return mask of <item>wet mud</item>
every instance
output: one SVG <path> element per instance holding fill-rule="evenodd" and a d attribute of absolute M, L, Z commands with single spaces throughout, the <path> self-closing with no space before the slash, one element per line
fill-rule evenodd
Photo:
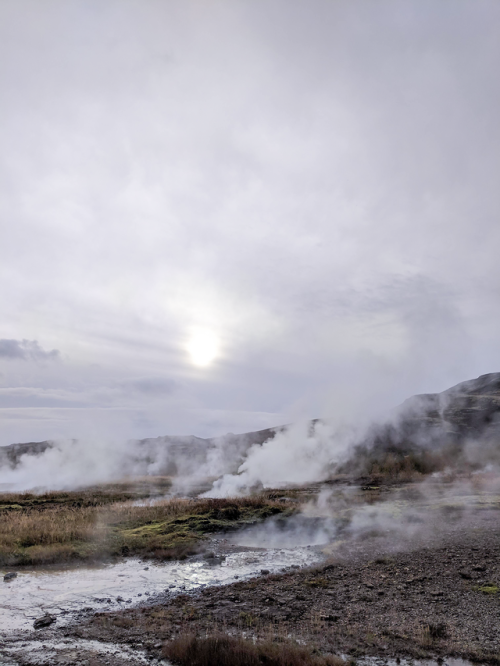
<path fill-rule="evenodd" d="M 460 659 L 487 664 L 500 664 L 500 513 L 496 496 L 428 498 L 411 489 L 415 497 L 390 494 L 388 502 L 359 504 L 355 511 L 348 507 L 350 521 L 341 513 L 335 520 L 315 505 L 287 525 L 276 521 L 270 530 L 255 529 L 214 539 L 204 555 L 181 563 L 153 564 L 131 559 L 111 567 L 57 573 L 61 583 L 54 597 L 31 597 L 41 603 L 34 612 L 11 600 L 7 614 L 24 613 L 24 621 L 2 636 L 0 664 L 110 664 L 166 663 L 162 658 L 162 643 L 184 633 L 206 635 L 218 630 L 247 637 L 275 637 L 295 640 L 368 666 L 417 660 L 424 666 L 445 662 L 452 666 L 464 666 Z M 22 592 L 32 585 L 39 586 L 48 572 L 37 572 L 30 584 L 22 579 L 30 573 L 21 573 L 1 589 Z M 38 612 L 59 612 L 55 623 L 34 633 L 27 626 Z M 106 599 L 103 590 L 113 590 Z"/>

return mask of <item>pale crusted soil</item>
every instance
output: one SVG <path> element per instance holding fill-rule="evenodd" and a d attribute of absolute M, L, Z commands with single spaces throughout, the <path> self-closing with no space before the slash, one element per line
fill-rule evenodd
<path fill-rule="evenodd" d="M 500 512 L 482 510 L 468 515 L 466 522 L 447 522 L 440 517 L 437 531 L 427 534 L 424 546 L 418 543 L 420 536 L 406 545 L 410 550 L 396 552 L 391 544 L 379 539 L 369 539 L 344 546 L 328 564 L 313 570 L 291 572 L 204 590 L 193 596 L 183 595 L 152 605 L 113 613 L 97 614 L 66 633 L 70 635 L 132 644 L 140 642 L 151 648 L 151 653 L 160 655 L 160 643 L 182 632 L 209 633 L 217 627 L 233 633 L 271 635 L 276 633 L 302 639 L 328 652 L 361 655 L 457 656 L 491 662 L 500 661 L 500 595 L 495 586 L 500 584 Z"/>
<path fill-rule="evenodd" d="M 458 656 L 483 662 L 500 663 L 500 594 L 495 586 L 500 586 L 500 511 L 479 510 L 458 521 L 440 514 L 431 530 L 416 534 L 404 544 L 377 536 L 343 544 L 326 565 L 307 571 L 299 570 L 219 587 L 209 588 L 195 594 L 161 599 L 139 608 L 84 616 L 71 628 L 49 628 L 46 635 L 75 640 L 88 638 L 145 649 L 151 660 L 160 657 L 162 643 L 183 632 L 205 635 L 219 629 L 235 634 L 270 636 L 290 636 L 317 647 L 322 651 L 358 657 L 362 655 L 427 657 Z M 126 662 L 111 658 L 106 662 L 113 666 Z M 82 659 L 74 664 L 91 663 Z"/>

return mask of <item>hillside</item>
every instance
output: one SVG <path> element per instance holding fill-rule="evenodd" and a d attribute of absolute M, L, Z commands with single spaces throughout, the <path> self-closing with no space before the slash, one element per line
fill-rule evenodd
<path fill-rule="evenodd" d="M 426 474 L 447 469 L 458 471 L 472 471 L 493 464 L 500 463 L 500 373 L 493 373 L 463 382 L 440 393 L 416 395 L 405 401 L 396 411 L 392 419 L 381 425 L 372 426 L 364 440 L 354 446 L 348 461 L 338 471 L 351 475 L 364 476 L 419 473 Z"/>
<path fill-rule="evenodd" d="M 449 468 L 460 471 L 471 471 L 500 462 L 500 373 L 491 373 L 459 384 L 440 393 L 416 395 L 405 401 L 384 423 L 372 425 L 360 441 L 351 448 L 342 464 L 331 464 L 331 476 L 345 475 L 356 478 L 384 476 L 409 479 L 416 474 L 428 474 Z M 180 477 L 217 477 L 223 474 L 235 474 L 252 446 L 258 446 L 274 438 L 277 433 L 287 430 L 285 425 L 273 428 L 239 434 L 228 434 L 213 438 L 201 438 L 194 436 L 165 436 L 128 442 L 127 453 L 120 462 L 120 472 L 124 474 L 145 475 L 164 475 Z M 22 456 L 40 456 L 57 444 L 51 441 L 24 443 L 0 447 L 0 466 L 14 468 L 20 463 Z"/>

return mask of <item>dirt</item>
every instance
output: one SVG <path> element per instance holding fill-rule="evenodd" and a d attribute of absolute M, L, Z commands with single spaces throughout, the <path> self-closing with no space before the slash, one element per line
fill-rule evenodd
<path fill-rule="evenodd" d="M 489 508 L 475 508 L 462 515 L 451 510 L 434 512 L 432 522 L 405 539 L 367 533 L 336 544 L 324 565 L 311 569 L 295 569 L 279 575 L 264 574 L 254 580 L 238 581 L 224 587 L 211 587 L 189 594 L 159 596 L 136 607 L 112 612 L 83 612 L 73 625 L 63 627 L 51 626 L 42 630 L 45 641 L 58 640 L 74 645 L 89 641 L 118 647 L 116 656 L 112 651 L 101 661 L 83 649 L 70 661 L 52 655 L 46 664 L 108 664 L 161 663 L 162 646 L 165 641 L 186 632 L 203 636 L 219 630 L 235 635 L 263 637 L 292 638 L 326 653 L 342 654 L 354 660 L 369 656 L 385 659 L 397 658 L 432 659 L 459 657 L 482 663 L 500 663 L 500 511 Z M 16 662 L 22 666 L 37 663 L 25 655 Z M 218 555 L 234 546 L 222 543 Z M 128 650 L 126 659 L 118 648 Z"/>

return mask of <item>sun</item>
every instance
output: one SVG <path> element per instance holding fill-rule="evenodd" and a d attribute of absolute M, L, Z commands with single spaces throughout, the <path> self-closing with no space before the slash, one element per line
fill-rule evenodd
<path fill-rule="evenodd" d="M 216 359 L 219 354 L 219 341 L 216 335 L 210 331 L 204 330 L 199 330 L 193 333 L 187 344 L 187 350 L 192 363 L 199 367 L 207 367 Z"/>

